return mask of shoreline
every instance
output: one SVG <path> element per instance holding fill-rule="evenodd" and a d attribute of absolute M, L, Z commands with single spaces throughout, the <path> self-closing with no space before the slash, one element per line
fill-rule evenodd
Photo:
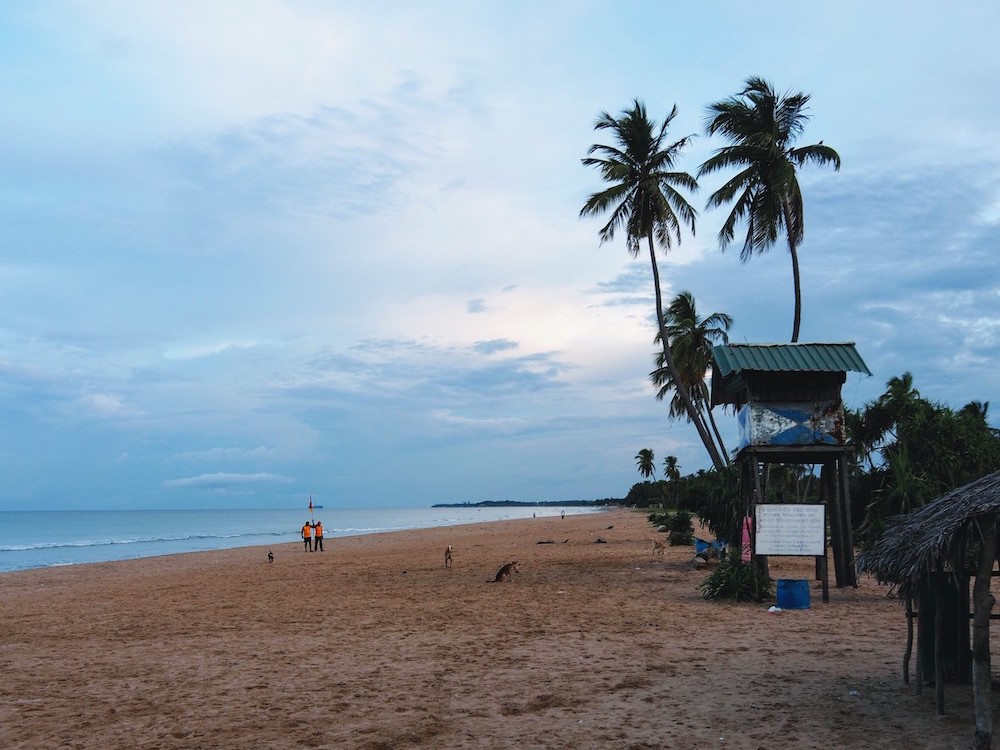
<path fill-rule="evenodd" d="M 273 565 L 258 546 L 21 571 L 0 577 L 0 657 L 6 676 L 0 687 L 0 746 L 17 750 L 41 747 L 124 748 L 451 748 L 868 747 L 957 748 L 969 746 L 974 720 L 962 686 L 949 686 L 946 717 L 934 718 L 932 689 L 919 698 L 900 681 L 906 621 L 899 603 L 868 578 L 855 589 L 831 589 L 831 603 L 822 604 L 813 588 L 811 609 L 771 614 L 764 605 L 705 602 L 697 587 L 708 573 L 692 569 L 689 547 L 668 547 L 663 557 L 650 555 L 655 533 L 642 511 L 618 509 L 600 513 L 520 519 L 342 537 L 330 540 L 324 552 L 304 553 L 299 542 L 275 544 Z M 775 561 L 772 577 L 805 577 L 813 561 Z M 488 583 L 502 564 L 517 558 L 521 570 L 510 583 Z M 445 570 L 442 555 L 447 544 L 454 548 L 454 566 Z"/>
<path fill-rule="evenodd" d="M 42 527 L 34 516 L 44 511 L 17 511 L 0 513 L 0 575 L 21 570 L 137 559 L 175 554 L 254 546 L 267 546 L 300 541 L 299 533 L 304 515 L 299 510 L 279 509 L 212 509 L 164 511 L 151 509 L 142 511 L 75 511 L 70 514 L 48 514 Z M 325 539 L 336 539 L 351 536 L 528 517 L 537 506 L 441 509 L 437 508 L 329 508 L 337 527 L 327 523 Z M 538 511 L 543 515 L 555 513 L 562 509 L 569 514 L 602 512 L 607 506 L 585 508 L 552 506 Z"/>

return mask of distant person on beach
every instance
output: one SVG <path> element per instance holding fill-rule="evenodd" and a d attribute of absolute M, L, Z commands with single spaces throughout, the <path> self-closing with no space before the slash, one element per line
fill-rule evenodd
<path fill-rule="evenodd" d="M 323 527 L 321 521 L 317 521 L 313 526 L 314 536 L 314 551 L 323 551 Z"/>
<path fill-rule="evenodd" d="M 564 521 L 565 515 L 565 510 L 561 511 L 561 519 L 563 519 Z"/>
<path fill-rule="evenodd" d="M 304 543 L 304 551 L 312 551 L 312 525 L 310 522 L 306 522 L 303 526 L 301 532 Z"/>

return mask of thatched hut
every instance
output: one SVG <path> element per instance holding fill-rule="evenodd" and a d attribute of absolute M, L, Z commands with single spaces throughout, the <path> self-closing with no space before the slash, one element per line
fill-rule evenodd
<path fill-rule="evenodd" d="M 908 665 L 913 639 L 912 619 L 918 619 L 920 642 L 933 633 L 933 662 L 937 712 L 942 715 L 944 708 L 946 622 L 950 614 L 961 635 L 964 622 L 964 643 L 959 642 L 956 654 L 959 674 L 963 659 L 968 660 L 969 579 L 975 576 L 972 599 L 973 619 L 971 679 L 973 684 L 976 719 L 975 748 L 989 748 L 991 744 L 991 678 L 989 632 L 995 600 L 989 589 L 997 557 L 997 529 L 1000 518 L 1000 471 L 949 492 L 914 512 L 890 519 L 884 533 L 870 549 L 858 558 L 859 571 L 872 575 L 881 583 L 889 584 L 905 599 L 908 621 L 907 649 L 904 659 L 904 679 L 908 681 Z M 920 655 L 925 646 L 918 641 L 918 691 L 924 677 Z M 912 610 L 914 600 L 919 602 L 917 611 Z"/>

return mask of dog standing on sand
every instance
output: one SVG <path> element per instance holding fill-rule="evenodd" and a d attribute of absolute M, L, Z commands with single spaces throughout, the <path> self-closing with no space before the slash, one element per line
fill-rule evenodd
<path fill-rule="evenodd" d="M 444 565 L 446 569 L 450 569 L 452 565 L 452 545 L 447 545 L 444 555 Z"/>
<path fill-rule="evenodd" d="M 274 557 L 273 553 L 270 549 L 267 556 L 269 563 L 273 563 L 274 559 Z"/>
<path fill-rule="evenodd" d="M 520 572 L 517 561 L 512 561 L 502 566 L 497 573 L 494 579 L 487 582 L 501 582 L 505 580 L 512 582 L 514 572 Z"/>
<path fill-rule="evenodd" d="M 653 540 L 653 548 L 651 554 L 656 555 L 663 555 L 665 551 L 665 545 L 663 541 L 657 540 Z"/>

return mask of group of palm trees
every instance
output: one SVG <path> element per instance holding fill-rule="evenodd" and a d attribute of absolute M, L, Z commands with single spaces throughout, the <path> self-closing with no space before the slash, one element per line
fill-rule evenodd
<path fill-rule="evenodd" d="M 646 479 L 655 478 L 656 471 L 655 462 L 655 455 L 652 449 L 645 448 L 640 450 L 635 457 L 637 470 Z M 674 495 L 676 500 L 676 484 L 681 478 L 680 467 L 676 456 L 669 455 L 664 459 L 663 468 L 663 478 L 670 482 L 675 491 Z"/>
<path fill-rule="evenodd" d="M 635 457 L 637 469 L 642 476 L 647 479 L 654 477 L 656 472 L 655 461 L 655 453 L 650 449 L 641 449 Z M 676 456 L 669 455 L 664 460 L 663 471 L 665 479 L 672 480 L 676 480 L 680 479 L 680 474 L 678 460 Z"/>
<path fill-rule="evenodd" d="M 679 190 L 695 191 L 699 187 L 695 176 L 676 169 L 676 162 L 693 135 L 668 143 L 667 131 L 677 112 L 676 104 L 660 125 L 648 117 L 645 106 L 637 99 L 617 117 L 602 111 L 594 124 L 595 130 L 608 130 L 614 137 L 615 145 L 594 144 L 582 164 L 596 167 L 608 186 L 590 196 L 579 213 L 583 216 L 611 214 L 599 233 L 601 243 L 612 241 L 617 230 L 625 231 L 627 249 L 634 258 L 646 243 L 652 268 L 659 342 L 662 350 L 652 377 L 662 399 L 672 389 L 671 416 L 685 415 L 695 427 L 716 469 L 728 466 L 728 457 L 712 418 L 705 380 L 712 341 L 725 341 L 732 319 L 720 312 L 699 320 L 691 293 L 681 292 L 664 312 L 655 246 L 665 251 L 681 241 L 682 226 L 694 233 L 697 212 Z M 791 256 L 795 303 L 791 342 L 798 342 L 801 318 L 801 297 L 798 250 L 804 236 L 803 203 L 795 169 L 808 163 L 841 165 L 838 153 L 822 143 L 800 147 L 793 146 L 808 119 L 806 108 L 811 96 L 801 93 L 780 94 L 763 78 L 750 77 L 741 93 L 709 105 L 705 128 L 707 136 L 720 136 L 728 141 L 699 167 L 698 177 L 733 168 L 737 172 L 707 199 L 707 208 L 733 205 L 717 237 L 724 251 L 734 239 L 738 224 L 746 224 L 746 234 L 740 256 L 742 262 L 767 251 L 784 235 Z"/>

